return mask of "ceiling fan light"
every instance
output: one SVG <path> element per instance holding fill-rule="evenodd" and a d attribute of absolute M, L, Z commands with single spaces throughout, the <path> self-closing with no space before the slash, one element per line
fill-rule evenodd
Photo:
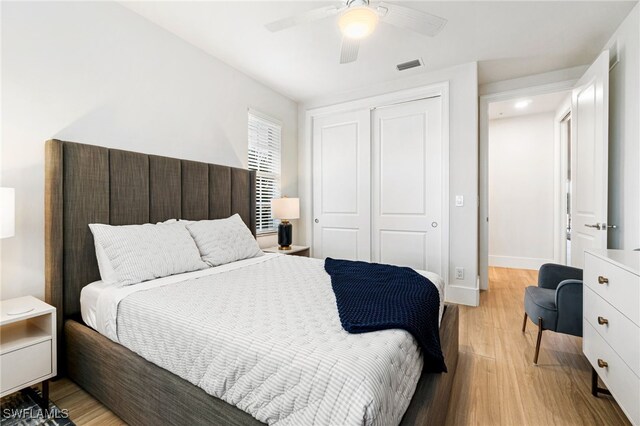
<path fill-rule="evenodd" d="M 351 7 L 344 12 L 339 18 L 338 23 L 340 30 L 345 37 L 353 39 L 361 39 L 370 35 L 376 28 L 378 21 L 378 16 L 375 11 L 367 7 Z"/>

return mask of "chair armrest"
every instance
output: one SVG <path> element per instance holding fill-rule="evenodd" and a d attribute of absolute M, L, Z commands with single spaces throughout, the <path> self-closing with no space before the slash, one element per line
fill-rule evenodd
<path fill-rule="evenodd" d="M 558 316 L 557 321 L 556 331 L 561 333 L 570 334 L 578 336 L 582 336 L 583 306 L 583 284 L 582 280 L 569 279 L 561 282 L 558 286 L 556 292 L 556 303 Z"/>
<path fill-rule="evenodd" d="M 562 281 L 571 279 L 574 280 L 583 280 L 583 273 L 581 269 L 562 265 L 548 263 L 541 266 L 539 270 L 538 281 L 538 286 L 543 288 L 552 289 L 556 289 Z"/>

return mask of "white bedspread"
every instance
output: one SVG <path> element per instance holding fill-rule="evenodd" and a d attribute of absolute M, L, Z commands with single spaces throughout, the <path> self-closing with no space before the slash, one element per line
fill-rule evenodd
<path fill-rule="evenodd" d="M 95 312 L 98 331 L 149 360 L 200 387 L 208 393 L 240 408 L 264 423 L 283 425 L 370 425 L 387 425 L 399 423 L 412 397 L 422 369 L 422 358 L 415 339 L 406 331 L 399 329 L 360 334 L 348 334 L 341 326 L 329 275 L 324 271 L 323 260 L 292 256 L 266 255 L 206 270 L 164 278 L 132 286 L 103 288 L 98 296 Z M 442 280 L 435 274 L 423 273 L 437 286 L 442 298 Z"/>

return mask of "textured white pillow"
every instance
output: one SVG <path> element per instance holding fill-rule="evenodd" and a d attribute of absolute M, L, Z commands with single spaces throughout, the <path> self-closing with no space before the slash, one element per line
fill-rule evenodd
<path fill-rule="evenodd" d="M 225 219 L 197 221 L 186 226 L 195 241 L 203 259 L 209 266 L 216 266 L 244 259 L 256 257 L 263 255 L 254 236 L 237 213 L 232 216 Z"/>
<path fill-rule="evenodd" d="M 183 223 L 184 225 L 195 222 L 191 220 L 181 219 L 169 219 L 164 221 L 155 223 L 158 224 L 170 224 L 174 223 L 179 222 Z"/>
<path fill-rule="evenodd" d="M 94 237 L 98 263 L 103 283 L 129 285 L 166 276 L 203 269 L 209 267 L 202 260 L 195 242 L 185 227 L 185 223 L 180 221 L 174 223 L 154 225 L 153 224 L 114 226 L 102 224 L 89 224 Z"/>
<path fill-rule="evenodd" d="M 113 284 L 118 282 L 118 275 L 114 269 L 112 265 L 110 260 L 101 244 L 95 243 L 95 236 L 94 238 L 94 242 L 97 260 L 101 278 L 101 280 L 105 283 Z"/>

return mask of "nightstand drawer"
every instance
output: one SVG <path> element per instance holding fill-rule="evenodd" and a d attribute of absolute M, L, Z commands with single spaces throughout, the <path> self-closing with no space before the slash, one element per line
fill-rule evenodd
<path fill-rule="evenodd" d="M 4 354 L 0 358 L 0 363 L 2 366 L 0 373 L 0 388 L 2 393 L 14 388 L 17 388 L 52 373 L 52 362 L 51 339 L 50 340 L 26 347 Z"/>

